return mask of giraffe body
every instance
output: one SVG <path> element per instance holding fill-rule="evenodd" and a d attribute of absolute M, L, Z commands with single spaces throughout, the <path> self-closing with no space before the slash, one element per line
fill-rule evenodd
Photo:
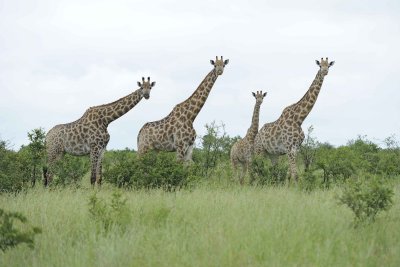
<path fill-rule="evenodd" d="M 296 158 L 297 152 L 305 137 L 301 125 L 313 107 L 316 101 L 322 85 L 324 78 L 328 73 L 329 68 L 334 64 L 334 61 L 328 63 L 328 58 L 325 60 L 321 58 L 321 61 L 315 61 L 320 68 L 315 78 L 306 94 L 296 103 L 289 106 L 284 109 L 280 117 L 275 122 L 267 123 L 261 128 L 256 136 L 254 145 L 256 154 L 263 154 L 269 157 L 274 165 L 277 161 L 277 156 L 287 154 L 290 167 L 290 177 L 297 181 L 297 175 Z"/>
<path fill-rule="evenodd" d="M 107 128 L 110 123 L 125 114 L 137 104 L 143 97 L 147 99 L 149 98 L 151 88 L 155 85 L 155 82 L 150 83 L 150 78 L 146 81 L 142 78 L 143 83 L 137 82 L 140 88 L 128 95 L 116 101 L 109 104 L 92 107 L 87 110 L 80 119 L 70 123 L 56 125 L 46 134 L 46 143 L 47 161 L 49 169 L 45 168 L 44 177 L 46 186 L 52 180 L 54 164 L 66 153 L 77 156 L 90 155 L 91 165 L 91 183 L 101 183 L 102 158 L 110 138 Z"/>
<path fill-rule="evenodd" d="M 241 169 L 241 173 L 239 176 L 239 180 L 242 185 L 244 182 L 244 176 L 248 169 L 248 167 L 251 162 L 253 156 L 254 148 L 254 140 L 258 132 L 259 122 L 259 117 L 260 107 L 263 101 L 263 99 L 267 93 L 263 93 L 261 91 L 252 94 L 256 98 L 256 102 L 253 113 L 251 125 L 243 139 L 237 141 L 232 147 L 230 156 L 232 165 L 237 172 L 240 165 Z"/>
<path fill-rule="evenodd" d="M 137 138 L 138 150 L 139 155 L 146 153 L 150 150 L 161 151 L 177 152 L 177 159 L 184 161 L 191 161 L 194 142 L 196 138 L 196 132 L 193 126 L 193 122 L 202 108 L 213 86 L 219 75 L 222 75 L 225 66 L 228 64 L 229 60 L 225 60 L 221 59 L 211 60 L 211 63 L 214 67 L 207 75 L 192 95 L 185 101 L 175 106 L 168 116 L 158 121 L 150 122 L 146 123 L 140 130 Z"/>

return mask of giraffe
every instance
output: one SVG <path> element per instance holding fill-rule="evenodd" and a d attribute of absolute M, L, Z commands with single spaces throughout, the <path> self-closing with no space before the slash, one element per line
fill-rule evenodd
<path fill-rule="evenodd" d="M 176 156 L 178 161 L 191 161 L 192 157 L 193 145 L 196 137 L 196 133 L 194 128 L 193 123 L 203 106 L 218 76 L 223 74 L 224 67 L 228 64 L 229 60 L 224 61 L 221 55 L 221 59 L 209 60 L 214 67 L 206 76 L 191 96 L 186 100 L 175 106 L 168 116 L 158 121 L 150 122 L 146 123 L 140 130 L 137 138 L 138 150 L 138 154 L 141 155 L 151 150 L 162 151 L 177 152 Z"/>
<path fill-rule="evenodd" d="M 243 139 L 239 140 L 232 146 L 230 156 L 232 165 L 236 171 L 240 164 L 242 171 L 239 177 L 240 184 L 244 185 L 244 177 L 248 169 L 248 167 L 252 159 L 253 154 L 254 150 L 254 141 L 255 137 L 258 132 L 259 122 L 259 117 L 260 107 L 262 103 L 264 98 L 268 94 L 261 91 L 257 91 L 256 93 L 252 93 L 256 100 L 252 117 L 251 125 Z"/>
<path fill-rule="evenodd" d="M 282 155 L 287 154 L 290 167 L 290 176 L 294 181 L 298 181 L 296 163 L 296 156 L 299 148 L 304 139 L 304 133 L 301 127 L 301 125 L 312 109 L 316 101 L 322 85 L 324 78 L 328 73 L 329 69 L 334 63 L 334 61 L 329 62 L 327 57 L 325 61 L 322 57 L 320 61 L 316 60 L 316 64 L 320 67 L 315 78 L 310 87 L 303 97 L 296 103 L 289 106 L 284 109 L 280 117 L 274 122 L 264 124 L 256 136 L 254 144 L 255 154 L 263 154 L 269 156 L 273 164 L 276 164 L 278 155 Z"/>
<path fill-rule="evenodd" d="M 56 125 L 47 133 L 45 141 L 46 147 L 48 168 L 44 167 L 44 185 L 47 186 L 52 179 L 52 169 L 57 161 L 66 153 L 79 156 L 84 155 L 90 155 L 91 167 L 91 176 L 90 180 L 92 185 L 96 184 L 101 185 L 102 157 L 110 138 L 107 128 L 109 124 L 123 115 L 133 108 L 142 98 L 149 99 L 151 89 L 155 86 L 155 82 L 150 82 L 150 77 L 147 78 L 147 82 L 142 76 L 142 83 L 138 82 L 139 89 L 124 97 L 118 100 L 108 104 L 91 107 L 85 112 L 81 118 L 71 123 Z"/>

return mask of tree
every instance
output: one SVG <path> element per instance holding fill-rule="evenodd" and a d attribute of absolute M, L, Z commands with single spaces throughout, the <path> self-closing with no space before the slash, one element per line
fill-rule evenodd
<path fill-rule="evenodd" d="M 312 133 L 314 129 L 312 125 L 308 127 L 306 136 L 300 148 L 300 153 L 303 159 L 303 160 L 305 167 L 305 172 L 308 172 L 312 163 L 314 162 L 316 153 L 316 149 L 318 145 L 316 138 L 312 136 Z"/>
<path fill-rule="evenodd" d="M 38 128 L 34 129 L 30 132 L 28 132 L 28 137 L 30 141 L 29 145 L 27 147 L 31 162 L 32 167 L 31 178 L 32 187 L 35 186 L 37 176 L 38 172 L 38 166 L 41 166 L 43 162 L 45 154 L 45 138 L 46 134 L 43 128 Z"/>
<path fill-rule="evenodd" d="M 217 125 L 214 121 L 209 124 L 205 125 L 207 133 L 203 136 L 199 137 L 200 141 L 200 152 L 199 149 L 195 158 L 201 162 L 202 171 L 202 175 L 208 176 L 210 169 L 215 167 L 220 159 L 229 159 L 230 151 L 232 146 L 238 139 L 238 137 L 231 138 L 227 134 L 225 130 L 225 125 L 222 123 Z"/>

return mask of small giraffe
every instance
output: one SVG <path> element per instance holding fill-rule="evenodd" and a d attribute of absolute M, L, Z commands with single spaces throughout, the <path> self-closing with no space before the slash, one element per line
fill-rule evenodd
<path fill-rule="evenodd" d="M 178 161 L 191 161 L 192 157 L 193 145 L 196 137 L 196 133 L 193 127 L 193 123 L 203 106 L 218 76 L 223 74 L 224 67 L 228 64 L 229 60 L 218 59 L 216 56 L 216 61 L 209 60 L 214 67 L 207 75 L 192 95 L 185 101 L 175 106 L 168 116 L 158 121 L 150 122 L 146 123 L 140 130 L 137 138 L 138 150 L 139 155 L 143 154 L 151 150 L 177 152 L 176 156 Z"/>
<path fill-rule="evenodd" d="M 155 82 L 150 82 L 150 77 L 148 77 L 146 82 L 143 76 L 142 83 L 138 82 L 139 89 L 128 95 L 114 102 L 108 104 L 92 107 L 86 110 L 81 118 L 71 123 L 56 125 L 50 130 L 46 136 L 46 144 L 47 158 L 49 169 L 44 168 L 44 183 L 46 187 L 52 181 L 52 169 L 56 161 L 60 160 L 65 153 L 78 156 L 90 154 L 91 166 L 91 184 L 101 184 L 102 157 L 110 138 L 107 128 L 109 124 L 123 115 L 133 108 L 142 98 L 149 99 L 150 95 L 150 90 L 155 86 Z"/>
<path fill-rule="evenodd" d="M 274 122 L 265 124 L 259 131 L 255 139 L 255 154 L 265 154 L 269 156 L 273 164 L 276 164 L 278 155 L 282 155 L 287 154 L 290 166 L 290 177 L 297 181 L 296 155 L 299 148 L 304 139 L 304 134 L 301 125 L 312 109 L 316 101 L 322 85 L 324 78 L 328 73 L 329 69 L 334 63 L 334 61 L 329 62 L 327 57 L 325 61 L 322 57 L 320 61 L 316 60 L 316 63 L 320 68 L 315 78 L 306 94 L 296 103 L 285 108 L 279 118 Z"/>
<path fill-rule="evenodd" d="M 237 172 L 239 163 L 241 165 L 242 171 L 241 175 L 239 176 L 239 180 L 242 185 L 244 184 L 244 177 L 252 158 L 254 150 L 254 140 L 258 132 L 259 122 L 259 117 L 260 107 L 262 103 L 264 98 L 268 94 L 261 91 L 257 91 L 256 93 L 252 93 L 256 100 L 256 104 L 255 104 L 253 113 L 251 125 L 247 132 L 245 137 L 234 144 L 231 149 L 231 155 L 230 153 L 231 161 L 232 165 Z"/>

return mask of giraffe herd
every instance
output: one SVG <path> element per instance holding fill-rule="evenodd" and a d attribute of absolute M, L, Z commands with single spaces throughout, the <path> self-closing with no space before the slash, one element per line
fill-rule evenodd
<path fill-rule="evenodd" d="M 239 176 L 240 183 L 244 184 L 244 176 L 254 155 L 268 156 L 275 165 L 278 156 L 287 154 L 290 166 L 290 177 L 297 181 L 296 154 L 304 138 L 304 134 L 301 128 L 302 123 L 309 113 L 316 101 L 324 79 L 334 62 L 322 59 L 316 62 L 320 68 L 308 91 L 298 102 L 285 108 L 280 116 L 276 121 L 264 124 L 262 128 L 258 131 L 260 107 L 266 94 L 261 91 L 252 94 L 256 100 L 250 127 L 245 137 L 234 144 L 231 150 L 231 162 L 235 170 L 241 169 Z M 126 113 L 138 104 L 143 98 L 149 99 L 151 90 L 155 85 L 148 76 L 147 80 L 143 77 L 142 82 L 138 82 L 139 89 L 124 97 L 111 103 L 89 108 L 80 119 L 73 122 L 54 126 L 46 135 L 47 166 L 43 168 L 45 187 L 52 181 L 54 164 L 66 153 L 74 155 L 90 155 L 91 167 L 91 184 L 101 184 L 102 164 L 102 158 L 110 137 L 107 128 L 109 124 Z M 177 160 L 188 162 L 192 161 L 192 154 L 196 133 L 193 123 L 206 101 L 218 77 L 223 74 L 225 66 L 230 62 L 217 57 L 210 61 L 213 67 L 190 97 L 181 103 L 177 104 L 167 116 L 160 120 L 146 123 L 140 130 L 137 139 L 139 157 L 150 150 L 176 152 Z"/>

